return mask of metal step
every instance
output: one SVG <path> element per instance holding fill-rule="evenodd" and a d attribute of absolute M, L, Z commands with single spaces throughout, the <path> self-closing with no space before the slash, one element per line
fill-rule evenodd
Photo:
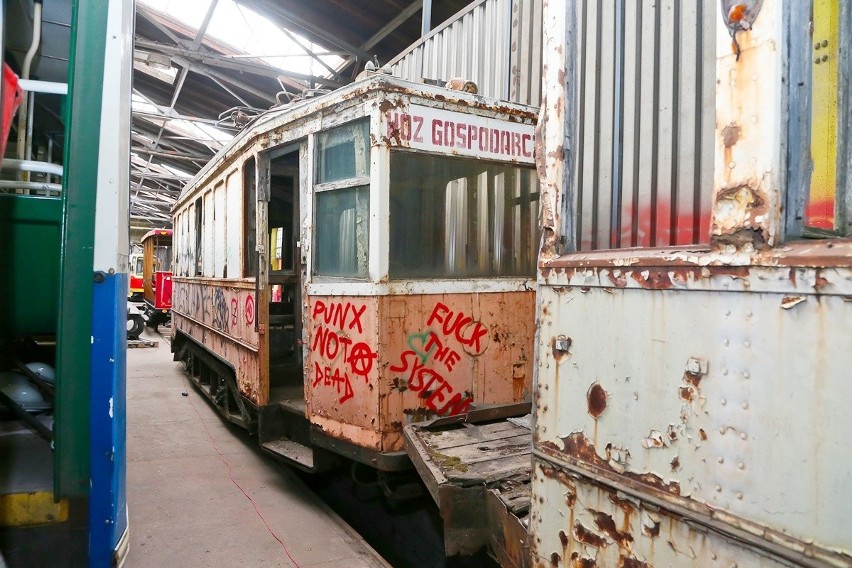
<path fill-rule="evenodd" d="M 264 450 L 280 458 L 293 463 L 295 466 L 310 472 L 315 470 L 315 466 L 314 449 L 286 438 L 274 439 L 261 444 Z"/>

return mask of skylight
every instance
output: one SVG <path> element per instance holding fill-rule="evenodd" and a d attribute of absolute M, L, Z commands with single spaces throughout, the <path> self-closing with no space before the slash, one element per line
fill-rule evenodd
<path fill-rule="evenodd" d="M 280 69 L 305 74 L 322 76 L 326 74 L 327 69 L 307 53 L 298 43 L 309 49 L 331 68 L 336 68 L 343 60 L 338 56 L 295 34 L 296 41 L 270 21 L 253 11 L 230 0 L 218 0 L 215 10 L 207 29 L 206 34 L 233 47 L 249 56 L 256 56 L 270 65 Z M 142 4 L 159 11 L 196 29 L 201 25 L 209 7 L 211 0 L 137 0 Z"/>

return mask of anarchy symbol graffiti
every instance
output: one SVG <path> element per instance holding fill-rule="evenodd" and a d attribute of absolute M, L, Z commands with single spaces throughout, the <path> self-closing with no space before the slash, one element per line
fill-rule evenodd
<path fill-rule="evenodd" d="M 373 361 L 377 358 L 377 354 L 364 342 L 359 342 L 352 346 L 348 359 L 352 372 L 357 375 L 364 377 L 366 379 L 373 367 Z"/>
<path fill-rule="evenodd" d="M 255 309 L 255 303 L 254 299 L 252 295 L 248 295 L 245 300 L 244 315 L 245 321 L 247 325 L 251 325 L 254 321 Z"/>

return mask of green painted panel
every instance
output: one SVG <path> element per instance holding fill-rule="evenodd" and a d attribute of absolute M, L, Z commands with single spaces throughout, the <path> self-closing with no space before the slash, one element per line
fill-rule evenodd
<path fill-rule="evenodd" d="M 89 489 L 89 472 L 90 432 L 89 414 L 91 367 L 91 338 L 93 294 L 93 256 L 99 144 L 106 35 L 107 9 L 101 0 L 77 0 L 72 13 L 72 32 L 69 68 L 69 101 L 66 119 L 65 173 L 63 187 L 65 205 L 63 214 L 60 289 L 60 312 L 57 341 L 57 392 L 54 475 L 56 494 L 61 497 L 87 496 Z"/>
<path fill-rule="evenodd" d="M 0 312 L 3 324 L 0 328 L 0 338 L 4 339 L 33 334 L 55 334 L 57 325 L 59 268 L 62 208 L 62 200 L 18 195 L 0 195 L 0 268 Z"/>

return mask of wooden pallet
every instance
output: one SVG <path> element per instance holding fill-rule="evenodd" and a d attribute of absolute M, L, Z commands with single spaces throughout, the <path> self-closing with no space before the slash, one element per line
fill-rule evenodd
<path fill-rule="evenodd" d="M 146 339 L 139 339 L 135 340 L 127 340 L 127 349 L 136 348 L 154 348 L 158 347 L 158 342 Z"/>

